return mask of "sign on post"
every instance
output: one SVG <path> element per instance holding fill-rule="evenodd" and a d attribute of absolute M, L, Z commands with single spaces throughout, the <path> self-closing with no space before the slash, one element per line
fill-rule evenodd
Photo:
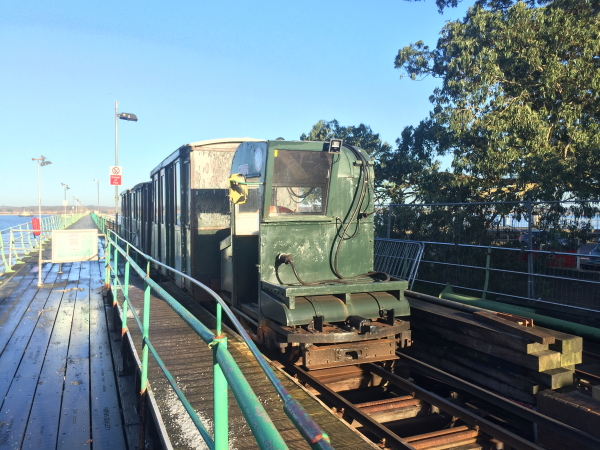
<path fill-rule="evenodd" d="M 122 185 L 122 167 L 120 166 L 110 166 L 109 169 L 110 185 L 113 185 L 118 186 Z"/>
<path fill-rule="evenodd" d="M 98 229 L 71 229 L 69 230 L 52 230 L 52 263 L 94 261 L 98 260 Z"/>

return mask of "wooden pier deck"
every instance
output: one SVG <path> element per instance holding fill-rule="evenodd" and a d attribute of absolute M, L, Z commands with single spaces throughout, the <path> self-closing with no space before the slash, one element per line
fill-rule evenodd
<path fill-rule="evenodd" d="M 102 290 L 104 267 L 103 261 L 63 264 L 61 274 L 58 264 L 44 263 L 42 268 L 43 286 L 38 288 L 37 258 L 25 263 L 13 277 L 0 286 L 0 449 L 109 449 L 114 450 L 127 448 L 111 352 Z M 71 227 L 77 228 L 95 228 L 91 218 L 85 217 Z M 49 243 L 44 246 L 44 259 L 50 259 Z"/>
<path fill-rule="evenodd" d="M 139 386 L 136 355 L 121 355 L 120 350 L 133 347 L 135 353 L 140 354 L 141 335 L 131 317 L 125 346 L 121 345 L 119 318 L 103 298 L 104 260 L 89 262 L 63 264 L 61 273 L 59 264 L 43 263 L 43 285 L 38 288 L 37 255 L 33 254 L 16 273 L 3 279 L 0 288 L 0 449 L 120 450 L 137 448 L 139 421 L 136 410 L 136 390 Z M 212 425 L 212 351 L 161 299 L 152 296 L 150 339 L 210 432 Z M 155 427 L 146 434 L 151 440 L 150 448 L 181 449 L 198 449 L 207 448 L 154 360 L 150 358 L 149 378 L 151 394 L 150 411 Z M 228 332 L 228 348 L 290 449 L 310 449 L 283 411 L 281 401 L 245 345 L 235 333 Z M 330 436 L 333 446 L 339 450 L 374 449 L 373 445 L 348 426 L 288 377 L 279 373 L 282 383 Z M 254 449 L 258 446 L 230 391 L 230 449 Z M 165 282 L 164 286 L 209 328 L 214 327 L 214 318 L 184 293 Z M 143 292 L 140 279 L 132 277 L 130 291 L 132 303 L 141 317 Z M 71 228 L 95 228 L 90 217 L 84 217 Z M 44 259 L 50 259 L 51 242 L 44 245 Z"/>

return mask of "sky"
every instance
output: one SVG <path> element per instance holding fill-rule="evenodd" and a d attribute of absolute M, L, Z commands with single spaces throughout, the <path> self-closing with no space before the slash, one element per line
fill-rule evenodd
<path fill-rule="evenodd" d="M 231 137 L 296 140 L 319 120 L 337 120 L 344 126 L 365 123 L 392 145 L 406 125 L 416 125 L 430 110 L 429 97 L 439 80 L 412 81 L 393 66 L 399 49 L 421 39 L 433 48 L 445 21 L 463 18 L 468 5 L 439 14 L 434 0 L 415 2 L 395 0 L 356 1 L 352 0 L 254 1 L 160 1 L 66 0 L 46 1 L 2 0 L 0 7 L 0 206 L 37 206 L 37 167 L 32 158 L 46 157 L 53 164 L 41 167 L 41 205 L 61 205 L 65 193 L 61 183 L 68 184 L 67 199 L 70 206 L 75 195 L 84 205 L 96 205 L 98 189 L 102 206 L 114 205 L 114 187 L 109 186 L 109 167 L 115 164 L 115 100 L 121 112 L 136 113 L 139 122 L 119 121 L 119 164 L 123 169 L 123 189 L 149 179 L 149 172 L 180 145 L 201 140 Z"/>

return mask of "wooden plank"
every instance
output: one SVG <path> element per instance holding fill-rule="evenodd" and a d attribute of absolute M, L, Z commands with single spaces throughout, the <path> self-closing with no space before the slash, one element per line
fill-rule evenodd
<path fill-rule="evenodd" d="M 18 369 L 0 411 L 0 416 L 4 419 L 10 417 L 10 421 L 5 420 L 0 432 L 0 449 L 21 448 L 30 412 L 47 349 L 62 294 L 58 292 L 51 292 L 40 314 Z"/>
<path fill-rule="evenodd" d="M 50 294 L 50 289 L 42 289 L 38 290 L 37 286 L 29 288 L 35 292 L 32 300 L 29 304 L 29 308 L 23 316 L 1 355 L 0 356 L 0 366 L 2 369 L 0 372 L 0 408 L 2 404 L 20 364 L 38 319 L 38 316 Z"/>
<path fill-rule="evenodd" d="M 573 353 L 561 353 L 561 367 L 571 367 L 578 364 L 581 364 L 583 360 L 582 355 L 583 357 L 582 352 L 577 352 Z"/>
<path fill-rule="evenodd" d="M 63 391 L 69 340 L 75 302 L 77 283 L 68 283 L 65 288 L 60 290 L 63 295 L 56 319 L 50 342 L 34 399 L 26 432 L 23 448 L 40 450 L 55 448 L 57 440 L 62 396 Z M 68 273 L 66 269 L 63 265 L 63 271 L 68 277 Z"/>
<path fill-rule="evenodd" d="M 542 344 L 554 344 L 555 340 L 554 336 L 536 327 L 527 327 L 500 317 L 493 313 L 480 311 L 481 312 L 474 312 L 473 316 L 476 320 L 493 325 L 494 326 L 520 336 L 526 339 Z"/>
<path fill-rule="evenodd" d="M 89 341 L 89 266 L 75 262 L 72 268 L 79 276 L 78 288 L 76 295 L 70 341 L 69 345 L 62 405 L 57 444 L 57 450 L 71 450 L 79 448 L 89 448 L 91 436 L 90 427 Z M 71 272 L 68 279 L 72 279 Z"/>
<path fill-rule="evenodd" d="M 578 336 L 565 333 L 558 331 L 545 328 L 541 327 L 535 327 L 550 334 L 555 337 L 555 343 L 550 345 L 549 349 L 565 353 L 577 353 L 583 351 L 583 338 Z"/>
<path fill-rule="evenodd" d="M 449 328 L 466 335 L 485 340 L 491 343 L 504 346 L 522 352 L 534 353 L 549 348 L 542 346 L 545 344 L 534 343 L 517 335 L 512 334 L 481 322 L 474 320 L 472 314 L 455 310 L 426 302 L 410 299 L 411 309 L 411 323 L 419 319 L 430 322 Z"/>
<path fill-rule="evenodd" d="M 37 272 L 34 272 L 33 267 L 29 266 L 24 268 L 7 282 L 1 285 L 0 286 L 0 317 L 4 316 L 7 307 L 10 310 L 12 302 L 18 299 L 21 294 L 25 291 L 29 284 L 35 279 L 37 279 Z"/>
<path fill-rule="evenodd" d="M 475 350 L 450 341 L 440 342 L 438 338 L 431 333 L 423 332 L 420 330 L 414 330 L 414 339 L 415 343 L 423 341 L 432 346 L 442 347 L 448 353 L 452 353 L 481 363 L 506 372 L 512 375 L 534 383 L 540 383 L 553 389 L 571 385 L 573 384 L 573 371 L 563 368 L 553 369 L 541 372 L 535 371 L 501 359 L 485 353 Z"/>
<path fill-rule="evenodd" d="M 137 401 L 136 394 L 137 390 L 136 383 L 136 374 L 125 371 L 124 362 L 124 358 L 121 352 L 121 331 L 120 327 L 114 325 L 112 319 L 113 311 L 111 305 L 105 305 L 105 311 L 110 334 L 110 340 L 111 348 L 114 364 L 114 369 L 117 375 L 117 385 L 121 402 L 124 425 L 124 430 L 129 448 L 133 449 L 138 444 L 139 438 L 139 417 L 136 411 L 137 405 Z"/>
<path fill-rule="evenodd" d="M 540 391 L 540 383 L 532 380 L 526 380 L 516 376 L 504 370 L 500 370 L 490 365 L 484 364 L 470 358 L 467 358 L 453 352 L 449 352 L 442 346 L 438 346 L 422 341 L 418 341 L 413 344 L 418 348 L 422 348 L 429 353 L 443 359 L 447 359 L 466 367 L 472 370 L 496 379 L 496 380 L 514 387 L 524 392 L 535 395 Z"/>
<path fill-rule="evenodd" d="M 103 300 L 101 292 L 101 284 L 98 279 L 96 264 L 92 264 L 92 273 L 90 284 L 90 370 L 92 438 L 94 450 L 126 448 L 120 411 L 115 376 L 110 350 L 110 345 Z"/>
<path fill-rule="evenodd" d="M 68 279 L 68 281 L 79 281 L 79 277 L 81 268 L 81 263 L 79 262 L 74 262 L 76 263 L 71 263 L 71 268 L 69 272 Z"/>
<path fill-rule="evenodd" d="M 510 385 L 493 378 L 452 361 L 436 356 L 417 346 L 412 352 L 415 357 L 427 363 L 432 364 L 459 377 L 467 379 L 487 388 L 497 393 L 519 401 L 533 404 L 537 403 L 535 395 L 523 391 Z"/>
<path fill-rule="evenodd" d="M 0 354 L 2 354 L 12 335 L 21 321 L 30 304 L 37 292 L 37 278 L 35 273 L 31 272 L 22 279 L 17 288 L 8 295 L 5 302 L 0 305 Z"/>
<path fill-rule="evenodd" d="M 445 339 L 458 343 L 464 346 L 496 357 L 501 359 L 538 372 L 544 371 L 561 367 L 561 357 L 560 353 L 549 350 L 544 350 L 537 352 L 528 354 L 519 352 L 499 345 L 492 344 L 484 340 L 461 334 L 437 325 L 418 321 L 412 320 L 411 325 L 413 329 L 419 329 L 426 332 L 430 331 Z"/>

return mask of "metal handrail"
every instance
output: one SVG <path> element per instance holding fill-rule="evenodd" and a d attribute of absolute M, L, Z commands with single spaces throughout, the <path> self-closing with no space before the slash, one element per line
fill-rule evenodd
<path fill-rule="evenodd" d="M 66 228 L 81 218 L 82 215 L 53 215 L 41 218 L 39 230 L 30 228 L 30 222 L 23 223 L 6 229 L 0 230 L 0 265 L 5 267 L 4 273 L 14 273 L 13 267 L 24 263 L 21 258 L 29 255 L 35 249 L 39 248 L 45 240 L 49 239 L 53 230 L 58 230 Z M 31 239 L 31 234 L 35 231 L 40 231 L 39 240 Z M 8 237 L 6 244 L 5 237 Z"/>
<path fill-rule="evenodd" d="M 228 431 L 227 388 L 231 387 L 233 393 L 260 448 L 265 449 L 270 448 L 285 449 L 287 446 L 241 372 L 235 361 L 227 349 L 227 339 L 222 333 L 222 311 L 224 310 L 283 402 L 283 410 L 312 449 L 332 449 L 328 436 L 286 389 L 273 371 L 237 318 L 221 297 L 208 287 L 191 277 L 168 266 L 142 252 L 109 228 L 110 225 L 106 219 L 92 214 L 92 218 L 105 234 L 107 241 L 105 283 L 109 287 L 111 269 L 115 274 L 113 281 L 113 306 L 117 304 L 118 287 L 123 292 L 122 327 L 125 333 L 127 329 L 127 311 L 131 311 L 142 333 L 142 352 L 141 397 L 145 399 L 147 392 L 148 349 L 150 351 L 194 423 L 202 437 L 210 449 L 228 449 Z M 151 289 L 157 293 L 213 350 L 214 439 L 210 436 L 152 345 L 149 336 L 149 314 Z M 188 280 L 207 292 L 216 300 L 216 336 L 212 332 L 148 276 L 151 262 Z M 143 279 L 145 285 L 144 296 L 143 321 L 129 303 L 129 276 L 131 268 Z M 146 259 L 146 271 L 142 269 L 128 253 L 133 249 L 139 256 Z M 119 254 L 125 258 L 125 267 L 123 284 L 119 279 L 118 272 Z M 145 432 L 140 428 L 140 443 Z M 111 250 L 113 255 L 111 266 Z"/>

